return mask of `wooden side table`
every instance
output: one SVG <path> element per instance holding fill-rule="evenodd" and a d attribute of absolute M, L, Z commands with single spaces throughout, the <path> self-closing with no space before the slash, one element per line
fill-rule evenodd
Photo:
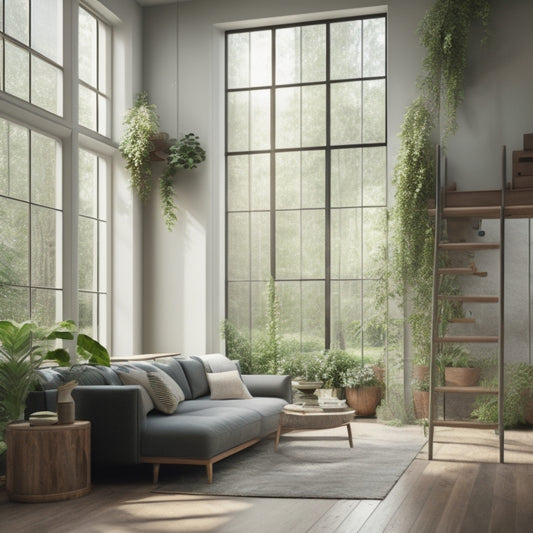
<path fill-rule="evenodd" d="M 90 421 L 76 421 L 71 425 L 30 426 L 29 422 L 9 424 L 6 431 L 7 453 L 7 475 L 6 484 L 7 494 L 10 500 L 22 502 L 50 502 L 80 497 L 90 492 L 91 484 Z"/>

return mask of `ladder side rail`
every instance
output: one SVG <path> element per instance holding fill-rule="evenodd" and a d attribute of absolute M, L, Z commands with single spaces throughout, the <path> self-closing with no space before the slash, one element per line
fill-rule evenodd
<path fill-rule="evenodd" d="M 429 405 L 428 416 L 429 420 L 428 437 L 428 459 L 432 461 L 433 455 L 434 425 L 436 406 L 436 394 L 435 390 L 436 374 L 436 365 L 435 361 L 438 349 L 436 338 L 438 337 L 439 305 L 438 297 L 439 287 L 438 260 L 441 231 L 442 212 L 443 208 L 441 201 L 441 150 L 439 144 L 436 147 L 436 159 L 435 164 L 436 168 L 435 183 L 434 251 L 433 262 L 433 283 L 432 306 L 431 347 L 429 382 Z"/>
<path fill-rule="evenodd" d="M 498 383 L 498 388 L 499 392 L 498 399 L 498 422 L 499 444 L 499 455 L 500 463 L 504 463 L 504 389 L 505 391 L 504 382 L 504 297 L 505 269 L 504 258 L 505 236 L 505 202 L 506 180 L 506 146 L 502 147 L 502 187 L 501 200 L 500 223 L 500 244 L 499 287 L 500 296 L 499 309 L 499 318 Z"/>

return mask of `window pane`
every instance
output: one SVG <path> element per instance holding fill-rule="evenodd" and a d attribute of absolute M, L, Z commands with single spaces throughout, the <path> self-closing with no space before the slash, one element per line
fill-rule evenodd
<path fill-rule="evenodd" d="M 79 124 L 93 130 L 96 130 L 96 115 L 97 117 L 96 108 L 96 93 L 80 84 L 79 87 Z"/>
<path fill-rule="evenodd" d="M 267 154 L 256 154 L 258 155 L 240 156 L 232 156 L 228 157 L 228 211 L 249 210 L 268 210 L 270 206 L 270 156 Z"/>
<path fill-rule="evenodd" d="M 372 147 L 363 149 L 363 205 L 373 206 L 386 205 L 386 184 L 387 180 L 386 167 L 386 147 Z"/>
<path fill-rule="evenodd" d="M 29 0 L 9 0 L 4 4 L 5 14 L 5 33 L 26 45 L 29 45 Z"/>
<path fill-rule="evenodd" d="M 98 313 L 99 317 L 98 322 L 98 339 L 100 343 L 104 346 L 108 346 L 107 325 L 107 294 L 100 294 L 98 297 Z"/>
<path fill-rule="evenodd" d="M 324 146 L 326 137 L 325 124 L 325 86 L 320 85 L 316 86 L 292 87 L 276 89 L 276 148 L 284 148 L 318 146 Z"/>
<path fill-rule="evenodd" d="M 317 150 L 315 151 L 289 152 L 276 154 L 276 208 L 281 209 L 287 209 L 321 207 L 325 207 L 325 152 Z"/>
<path fill-rule="evenodd" d="M 385 80 L 371 80 L 363 82 L 363 116 L 364 120 L 363 129 L 363 141 L 366 143 L 374 143 L 385 142 Z"/>
<path fill-rule="evenodd" d="M 0 226 L 2 230 L 0 233 L 0 249 L 1 253 L 0 270 L 0 282 L 21 285 L 29 285 L 29 209 L 26 203 L 4 198 L 0 198 Z"/>
<path fill-rule="evenodd" d="M 107 223 L 99 221 L 98 224 L 98 236 L 99 240 L 98 259 L 99 264 L 98 277 L 98 288 L 99 292 L 107 292 Z"/>
<path fill-rule="evenodd" d="M 79 152 L 79 214 L 88 216 L 97 217 L 97 187 L 98 171 L 97 173 L 98 158 L 96 155 L 81 149 Z"/>
<path fill-rule="evenodd" d="M 110 29 L 100 21 L 98 21 L 98 90 L 107 96 L 109 94 L 108 79 L 108 63 L 107 58 L 109 53 L 108 46 Z"/>
<path fill-rule="evenodd" d="M 363 348 L 365 361 L 372 362 L 384 357 L 386 344 L 386 318 L 376 303 L 376 281 L 366 280 L 363 283 Z"/>
<path fill-rule="evenodd" d="M 79 12 L 79 43 L 78 66 L 78 72 L 79 78 L 95 88 L 97 88 L 97 69 L 98 65 L 97 60 L 97 19 L 80 7 Z"/>
<path fill-rule="evenodd" d="M 61 155 L 59 143 L 53 138 L 31 131 L 31 196 L 34 203 L 50 207 L 61 208 Z"/>
<path fill-rule="evenodd" d="M 362 170 L 361 153 L 361 149 L 339 149 L 331 151 L 331 207 L 349 207 L 361 205 L 361 174 Z M 369 187 L 374 186 L 369 183 Z"/>
<path fill-rule="evenodd" d="M 31 318 L 41 325 L 51 325 L 61 320 L 63 316 L 62 305 L 62 291 L 43 289 L 31 289 Z"/>
<path fill-rule="evenodd" d="M 361 82 L 345 82 L 331 84 L 331 145 L 354 144 L 361 143 Z"/>
<path fill-rule="evenodd" d="M 20 322 L 27 320 L 30 315 L 30 292 L 28 288 L 20 287 L 15 287 L 0 284 L 0 319 L 4 320 L 8 319 Z"/>
<path fill-rule="evenodd" d="M 331 209 L 331 277 L 335 279 L 356 279 L 361 278 L 362 274 L 361 257 L 361 248 L 362 244 L 361 235 L 361 209 Z"/>
<path fill-rule="evenodd" d="M 33 206 L 31 210 L 31 270 L 32 285 L 36 285 L 44 287 L 61 287 L 62 283 L 61 267 L 62 263 L 61 259 L 62 255 L 61 242 L 62 229 L 61 224 L 61 216 L 60 212 L 44 208 Z"/>
<path fill-rule="evenodd" d="M 365 208 L 363 211 L 363 273 L 366 278 L 376 277 L 377 271 L 382 265 L 384 258 L 383 250 L 386 244 L 386 212 L 385 208 Z"/>
<path fill-rule="evenodd" d="M 31 7 L 31 17 L 32 21 L 31 30 L 31 44 L 32 48 L 59 64 L 62 64 L 62 35 L 63 31 L 62 0 L 33 0 Z"/>
<path fill-rule="evenodd" d="M 272 80 L 271 71 L 271 31 L 251 31 L 250 42 L 251 49 L 250 54 L 250 86 L 254 87 L 270 85 Z"/>
<path fill-rule="evenodd" d="M 363 73 L 364 77 L 385 76 L 385 18 L 378 18 L 374 19 L 368 19 L 363 21 Z"/>
<path fill-rule="evenodd" d="M 98 95 L 98 131 L 101 135 L 108 136 L 109 133 L 108 128 L 107 120 L 108 114 L 108 99 L 101 95 Z"/>
<path fill-rule="evenodd" d="M 83 217 L 79 217 L 78 231 L 79 233 L 79 250 L 78 254 L 79 258 L 78 264 L 79 274 L 79 286 L 80 290 L 97 291 L 97 267 L 96 269 L 98 255 L 97 242 L 97 221 Z"/>
<path fill-rule="evenodd" d="M 331 281 L 331 347 L 350 351 L 356 354 L 361 354 L 361 324 L 362 318 L 361 313 L 362 281 Z"/>
<path fill-rule="evenodd" d="M 108 173 L 108 165 L 105 159 L 99 156 L 98 161 L 98 218 L 105 221 L 108 218 L 107 213 L 107 195 Z"/>
<path fill-rule="evenodd" d="M 250 235 L 250 221 L 248 213 L 230 213 L 228 216 L 228 271 L 227 275 L 229 280 L 245 280 L 250 279 L 250 245 L 249 241 Z"/>
<path fill-rule="evenodd" d="M 26 101 L 29 101 L 29 55 L 27 51 L 6 41 L 5 43 L 5 91 L 13 95 Z"/>
<path fill-rule="evenodd" d="M 31 101 L 33 104 L 53 113 L 60 115 L 62 114 L 62 71 L 56 67 L 32 55 L 31 61 L 31 74 L 32 78 Z"/>
<path fill-rule="evenodd" d="M 4 43 L 3 39 L 0 38 L 0 90 L 4 90 Z"/>
<path fill-rule="evenodd" d="M 254 91 L 248 91 L 229 93 L 228 98 L 228 151 L 262 150 L 270 148 L 270 100 L 269 91 L 258 90 Z"/>
<path fill-rule="evenodd" d="M 232 324 L 240 331 L 248 332 L 250 324 L 250 284 L 247 282 L 228 282 L 227 287 L 228 315 L 230 315 Z"/>
<path fill-rule="evenodd" d="M 331 79 L 340 79 L 357 78 L 361 77 L 361 20 L 348 21 L 331 24 L 330 35 L 330 41 L 331 53 L 330 57 L 331 65 Z"/>
<path fill-rule="evenodd" d="M 0 156 L 2 159 L 2 166 L 5 173 L 1 176 L 0 191 L 3 195 L 25 200 L 29 199 L 29 164 L 28 160 L 29 146 L 28 132 L 27 128 L 22 127 L 10 122 L 0 119 L 0 144 L 2 148 L 2 152 Z"/>
<path fill-rule="evenodd" d="M 326 77 L 326 25 L 316 25 L 299 27 L 276 29 L 276 84 L 279 85 L 306 82 L 323 81 Z"/>
<path fill-rule="evenodd" d="M 253 280 L 268 280 L 270 276 L 270 216 L 268 212 L 257 212 L 250 215 L 251 226 L 250 230 L 251 242 L 251 267 L 250 278 Z"/>
<path fill-rule="evenodd" d="M 248 87 L 250 83 L 250 33 L 236 33 L 227 35 L 227 63 L 228 67 L 227 80 L 227 85 L 229 89 L 235 88 Z"/>
<path fill-rule="evenodd" d="M 96 322 L 97 310 L 97 294 L 89 293 L 79 292 L 79 321 L 78 323 L 80 332 L 92 336 L 97 336 Z"/>

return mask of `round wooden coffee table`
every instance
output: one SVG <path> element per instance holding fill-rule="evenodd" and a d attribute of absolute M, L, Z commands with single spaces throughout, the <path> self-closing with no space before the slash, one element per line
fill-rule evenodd
<path fill-rule="evenodd" d="M 282 430 L 300 430 L 304 429 L 308 430 L 329 429 L 346 425 L 350 447 L 353 448 L 353 441 L 350 423 L 354 420 L 355 410 L 348 408 L 340 410 L 326 410 L 316 407 L 309 407 L 309 408 L 291 405 L 287 405 L 283 409 L 281 414 L 276 436 L 275 445 L 275 450 L 277 451 Z"/>

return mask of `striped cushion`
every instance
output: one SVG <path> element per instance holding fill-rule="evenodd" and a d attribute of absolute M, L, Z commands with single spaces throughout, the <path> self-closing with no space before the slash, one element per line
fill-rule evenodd
<path fill-rule="evenodd" d="M 148 381 L 150 386 L 149 393 L 155 405 L 156 409 L 166 414 L 171 414 L 175 412 L 179 402 L 184 401 L 184 393 L 177 383 L 167 374 L 164 371 L 157 369 L 158 370 L 147 372 Z"/>

